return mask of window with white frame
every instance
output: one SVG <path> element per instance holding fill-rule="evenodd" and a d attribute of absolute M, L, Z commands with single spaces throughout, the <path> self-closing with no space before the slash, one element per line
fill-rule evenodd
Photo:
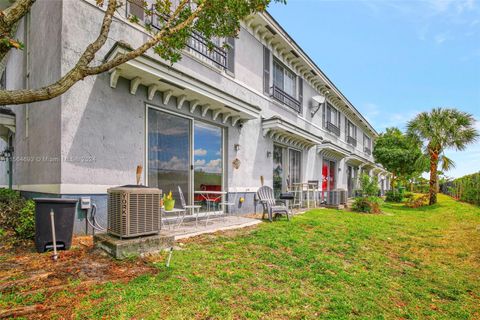
<path fill-rule="evenodd" d="M 334 133 L 338 136 L 340 136 L 340 112 L 336 109 L 329 103 L 327 103 L 326 110 L 326 116 L 325 114 L 326 120 L 326 127 L 329 131 Z"/>
<path fill-rule="evenodd" d="M 371 154 L 371 138 L 365 134 L 364 135 L 363 139 L 364 141 L 364 152 L 369 153 L 367 154 Z"/>
<path fill-rule="evenodd" d="M 351 144 L 356 146 L 357 142 L 357 128 L 351 121 L 347 120 L 346 123 L 346 136 L 347 142 Z"/>
<path fill-rule="evenodd" d="M 274 86 L 280 89 L 292 97 L 297 99 L 297 84 L 296 86 L 297 79 L 295 74 L 286 67 L 280 62 L 274 58 L 273 67 L 273 82 Z"/>

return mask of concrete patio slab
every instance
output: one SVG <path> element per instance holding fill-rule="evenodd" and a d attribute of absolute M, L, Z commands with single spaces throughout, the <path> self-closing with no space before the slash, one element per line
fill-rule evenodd
<path fill-rule="evenodd" d="M 208 221 L 208 223 L 204 220 L 199 220 L 197 225 L 195 221 L 186 221 L 179 226 L 168 226 L 161 230 L 159 234 L 149 236 L 126 239 L 120 239 L 106 233 L 95 234 L 94 239 L 95 247 L 102 249 L 110 255 L 117 259 L 124 259 L 133 256 L 158 253 L 163 250 L 174 246 L 175 241 L 210 233 L 248 227 L 256 225 L 262 222 L 261 220 L 238 216 L 230 216 L 228 217 L 216 217 Z"/>
<path fill-rule="evenodd" d="M 193 221 L 184 222 L 181 226 L 169 229 L 164 230 L 163 229 L 161 233 L 165 235 L 173 236 L 174 240 L 178 240 L 193 237 L 204 234 L 213 233 L 220 231 L 223 231 L 248 227 L 256 225 L 262 222 L 261 220 L 255 219 L 239 216 L 230 216 L 224 218 L 222 217 L 209 220 L 207 226 L 204 220 L 199 220 L 198 225 Z"/>

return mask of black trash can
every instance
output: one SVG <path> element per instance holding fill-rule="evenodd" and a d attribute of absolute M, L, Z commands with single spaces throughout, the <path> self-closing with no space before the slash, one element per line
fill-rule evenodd
<path fill-rule="evenodd" d="M 76 209 L 77 199 L 47 198 L 34 198 L 35 204 L 35 243 L 37 252 L 41 253 L 53 249 L 53 244 L 50 213 L 53 208 L 56 236 L 57 250 L 66 250 L 70 248 L 72 240 L 74 222 Z"/>

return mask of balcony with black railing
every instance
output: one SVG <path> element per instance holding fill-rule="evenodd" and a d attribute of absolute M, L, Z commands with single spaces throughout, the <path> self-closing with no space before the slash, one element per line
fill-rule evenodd
<path fill-rule="evenodd" d="M 271 89 L 272 89 L 272 93 L 271 96 L 276 100 L 284 104 L 298 113 L 301 113 L 302 110 L 300 101 L 290 95 L 282 90 L 282 89 L 274 85 Z"/>
<path fill-rule="evenodd" d="M 354 137 L 350 136 L 347 136 L 347 143 L 348 143 L 356 147 L 357 145 L 357 141 Z"/>
<path fill-rule="evenodd" d="M 338 136 L 340 136 L 340 128 L 331 122 L 327 120 L 326 125 L 327 130 L 337 135 Z"/>
<path fill-rule="evenodd" d="M 206 38 L 200 32 L 193 31 L 187 43 L 187 47 L 196 55 L 203 60 L 209 62 L 218 67 L 225 69 L 227 68 L 227 50 L 217 44 L 210 45 Z M 154 13 L 149 15 L 145 15 L 145 9 L 138 0 L 127 0 L 126 13 L 127 18 L 135 17 L 134 20 L 138 20 L 148 26 L 155 30 L 162 30 L 162 23 L 168 19 L 168 16 L 160 16 Z M 153 5 L 149 11 L 155 12 Z"/>

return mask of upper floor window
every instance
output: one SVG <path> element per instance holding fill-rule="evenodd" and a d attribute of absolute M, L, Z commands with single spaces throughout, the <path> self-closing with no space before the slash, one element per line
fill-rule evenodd
<path fill-rule="evenodd" d="M 327 103 L 326 110 L 325 118 L 326 120 L 326 128 L 331 132 L 332 132 L 338 136 L 340 136 L 340 112 L 336 109 L 329 103 Z"/>
<path fill-rule="evenodd" d="M 351 144 L 355 146 L 357 145 L 357 127 L 350 121 L 346 119 L 346 137 L 347 143 Z"/>
<path fill-rule="evenodd" d="M 363 138 L 364 140 L 364 152 L 370 155 L 372 151 L 371 148 L 371 138 L 368 136 L 364 134 Z"/>
<path fill-rule="evenodd" d="M 301 103 L 297 95 L 297 76 L 280 62 L 274 59 L 273 64 L 273 85 L 271 94 L 274 99 L 283 103 L 297 112 L 301 113 Z M 268 70 L 264 70 L 264 76 L 268 76 Z M 263 60 L 268 61 L 267 58 Z M 268 51 L 266 54 L 270 54 Z"/>
<path fill-rule="evenodd" d="M 274 60 L 273 65 L 274 66 L 273 73 L 273 85 L 279 88 L 292 97 L 296 98 L 296 75 L 277 60 Z"/>

